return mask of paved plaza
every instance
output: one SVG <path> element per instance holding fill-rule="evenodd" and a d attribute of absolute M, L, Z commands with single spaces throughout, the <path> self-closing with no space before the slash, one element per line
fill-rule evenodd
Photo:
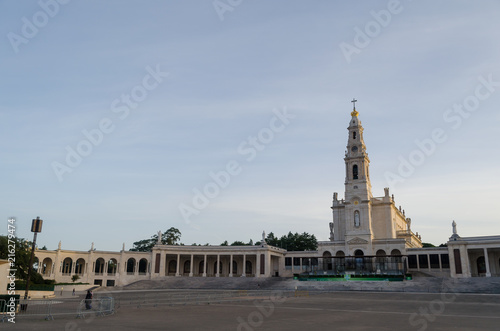
<path fill-rule="evenodd" d="M 304 291 L 295 293 L 298 296 L 273 291 L 269 295 L 249 296 L 239 301 L 180 305 L 137 305 L 133 298 L 143 297 L 141 292 L 116 293 L 117 310 L 114 315 L 102 317 L 88 317 L 84 319 L 76 319 L 70 316 L 56 316 L 54 321 L 45 321 L 41 319 L 19 317 L 15 326 L 5 322 L 1 328 L 8 330 L 243 330 L 324 330 L 328 329 L 353 331 L 364 330 L 497 330 L 500 322 L 500 295 L 484 294 L 443 294 L 338 292 L 315 294 Z"/>

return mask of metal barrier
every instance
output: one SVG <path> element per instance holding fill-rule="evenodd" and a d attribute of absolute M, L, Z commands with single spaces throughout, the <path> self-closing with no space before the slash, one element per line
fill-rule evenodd
<path fill-rule="evenodd" d="M 51 313 L 52 305 L 54 301 L 52 300 L 32 300 L 20 299 L 18 302 L 18 308 L 16 313 L 16 317 L 25 316 L 27 315 L 32 316 L 43 316 L 45 320 L 53 320 L 53 317 Z"/>
<path fill-rule="evenodd" d="M 95 314 L 97 316 L 102 316 L 114 314 L 115 308 L 114 299 L 111 297 L 99 297 L 101 298 L 89 299 L 91 300 L 84 299 L 79 302 L 77 313 L 77 318 L 86 318 L 87 315 Z"/>
<path fill-rule="evenodd" d="M 15 314 L 16 318 L 29 317 L 42 317 L 46 320 L 53 320 L 55 316 L 67 315 L 79 318 L 84 318 L 90 314 L 94 314 L 97 316 L 104 316 L 113 314 L 115 310 L 115 303 L 113 297 L 99 297 L 91 300 L 91 309 L 86 309 L 85 300 L 75 299 L 30 300 L 20 299 L 16 300 L 16 307 Z M 9 309 L 5 300 L 0 299 L 0 312 L 2 315 L 1 321 L 3 322 L 10 317 L 7 313 L 7 309 Z"/>

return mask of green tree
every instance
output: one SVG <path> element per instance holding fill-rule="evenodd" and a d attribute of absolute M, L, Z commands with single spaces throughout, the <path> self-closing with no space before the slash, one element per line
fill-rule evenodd
<path fill-rule="evenodd" d="M 20 280 L 27 280 L 30 259 L 31 257 L 31 252 L 32 242 L 26 240 L 22 238 L 17 238 L 15 237 L 10 239 L 6 236 L 0 236 L 0 259 L 8 260 L 10 256 L 9 250 L 14 251 L 14 261 L 15 265 L 10 269 L 16 269 L 16 278 Z M 33 264 L 34 269 L 32 271 L 30 278 L 30 282 L 33 284 L 40 284 L 44 283 L 43 277 L 38 273 L 34 271 L 39 265 L 36 259 Z"/>
<path fill-rule="evenodd" d="M 130 249 L 130 251 L 140 251 L 142 252 L 151 251 L 156 244 L 158 240 L 158 234 L 154 234 L 150 239 L 144 239 L 133 243 L 133 248 Z M 162 234 L 161 243 L 165 245 L 179 245 L 177 242 L 181 239 L 181 232 L 177 228 L 171 227 Z"/>
<path fill-rule="evenodd" d="M 219 245 L 221 246 L 228 246 L 228 242 L 226 239 L 224 242 Z"/>
<path fill-rule="evenodd" d="M 79 281 L 80 277 L 77 275 L 73 275 L 71 279 L 74 284 L 78 279 Z"/>
<path fill-rule="evenodd" d="M 437 247 L 431 243 L 422 243 L 422 245 L 424 248 L 427 247 Z"/>
<path fill-rule="evenodd" d="M 311 251 L 316 250 L 318 245 L 317 240 L 315 236 L 304 232 L 302 234 L 289 232 L 286 236 L 285 234 L 278 239 L 272 231 L 266 236 L 266 243 L 269 245 L 286 249 L 289 251 Z"/>
<path fill-rule="evenodd" d="M 247 244 L 241 241 L 235 241 L 229 246 L 246 246 Z"/>

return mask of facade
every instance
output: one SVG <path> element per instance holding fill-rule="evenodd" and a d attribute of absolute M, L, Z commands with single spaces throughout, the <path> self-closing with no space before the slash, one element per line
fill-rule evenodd
<path fill-rule="evenodd" d="M 151 252 L 133 252 L 123 249 L 119 252 L 96 251 L 92 246 L 88 252 L 61 250 L 61 243 L 56 251 L 35 251 L 39 266 L 38 271 L 47 279 L 54 279 L 58 282 L 71 282 L 73 276 L 77 275 L 81 281 L 104 286 L 125 285 L 139 280 L 154 279 L 165 277 L 270 277 L 275 276 L 290 277 L 295 274 L 334 275 L 403 275 L 408 271 L 420 271 L 443 277 L 454 277 L 461 278 L 481 276 L 500 276 L 500 236 L 478 237 L 459 237 L 453 221 L 453 233 L 446 247 L 422 248 L 421 237 L 412 231 L 411 220 L 400 206 L 396 207 L 394 196 L 389 194 L 389 188 L 385 188 L 383 196 L 373 197 L 369 172 L 369 160 L 363 136 L 363 128 L 354 105 L 349 123 L 347 145 L 344 159 L 346 176 L 344 198 L 339 200 L 338 193 L 333 193 L 332 211 L 334 220 L 330 224 L 330 241 L 319 242 L 317 251 L 291 252 L 267 245 L 263 239 L 261 246 L 191 246 L 155 245 Z"/>

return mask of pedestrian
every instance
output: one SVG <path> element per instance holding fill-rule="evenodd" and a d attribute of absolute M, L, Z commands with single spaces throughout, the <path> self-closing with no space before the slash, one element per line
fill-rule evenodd
<path fill-rule="evenodd" d="M 62 296 L 63 294 L 63 287 L 61 287 L 60 295 Z"/>
<path fill-rule="evenodd" d="M 87 310 L 93 309 L 92 308 L 92 299 L 93 295 L 91 290 L 87 290 L 87 293 L 85 299 L 85 305 Z"/>
<path fill-rule="evenodd" d="M 75 296 L 75 288 L 73 288 L 72 295 Z"/>

